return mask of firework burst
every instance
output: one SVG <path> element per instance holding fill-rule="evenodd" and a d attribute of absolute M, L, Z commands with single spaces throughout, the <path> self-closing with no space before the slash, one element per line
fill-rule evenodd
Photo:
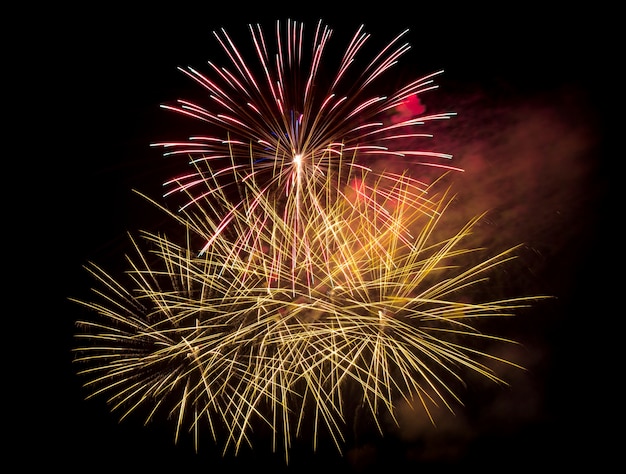
<path fill-rule="evenodd" d="M 402 32 L 366 63 L 360 72 L 354 71 L 370 37 L 361 26 L 349 43 L 335 71 L 331 74 L 323 66 L 333 31 L 320 21 L 316 27 L 311 45 L 306 46 L 304 25 L 297 22 L 276 23 L 273 50 L 260 25 L 249 27 L 256 58 L 254 63 L 246 61 L 226 31 L 213 32 L 231 64 L 228 69 L 209 62 L 211 75 L 206 75 L 191 67 L 181 70 L 208 92 L 208 99 L 204 105 L 184 100 L 163 107 L 196 119 L 216 128 L 217 133 L 189 137 L 186 141 L 157 143 L 153 145 L 165 148 L 165 156 L 178 155 L 191 158 L 192 170 L 165 183 L 167 197 L 184 191 L 183 208 L 195 203 L 212 192 L 205 187 L 206 180 L 232 185 L 231 174 L 234 170 L 239 176 L 238 182 L 254 176 L 257 182 L 266 181 L 261 192 L 285 194 L 291 208 L 301 209 L 304 190 L 317 194 L 318 190 L 312 183 L 319 181 L 325 183 L 324 174 L 342 165 L 364 166 L 347 158 L 358 154 L 360 161 L 391 158 L 448 169 L 456 169 L 449 164 L 450 154 L 416 148 L 414 141 L 428 139 L 431 135 L 418 131 L 426 122 L 449 119 L 454 113 L 415 114 L 394 121 L 392 111 L 419 95 L 436 88 L 433 80 L 442 70 L 395 88 L 382 81 L 411 47 L 401 41 L 408 31 Z M 227 180 L 219 180 L 221 174 L 227 174 Z"/>
<path fill-rule="evenodd" d="M 378 94 L 379 81 L 408 49 L 400 34 L 367 63 L 357 80 L 347 78 L 369 36 L 359 29 L 348 46 L 334 76 L 322 75 L 320 67 L 332 31 L 319 23 L 310 49 L 305 48 L 303 24 L 289 22 L 276 25 L 276 53 L 272 55 L 261 27 L 249 27 L 260 74 L 256 74 L 224 30 L 215 35 L 230 60 L 230 70 L 210 64 L 214 79 L 190 68 L 184 71 L 210 93 L 207 108 L 187 101 L 166 107 L 217 127 L 223 135 L 193 136 L 188 141 L 160 143 L 168 154 L 190 156 L 192 170 L 167 182 L 166 196 L 180 195 L 183 203 L 175 212 L 149 197 L 185 233 L 173 239 L 160 232 L 145 232 L 131 239 L 136 253 L 128 258 L 127 281 L 122 281 L 96 265 L 86 267 L 99 284 L 91 301 L 73 300 L 96 313 L 95 319 L 78 321 L 76 356 L 91 397 L 104 395 L 121 418 L 140 411 L 148 422 L 161 415 L 174 420 L 175 439 L 190 431 L 198 450 L 202 431 L 223 442 L 224 453 L 254 444 L 253 429 L 258 426 L 269 428 L 274 450 L 283 449 L 287 460 L 294 439 L 311 435 L 315 446 L 322 436 L 330 437 L 339 451 L 343 450 L 345 427 L 358 411 L 367 413 L 382 433 L 381 417 L 395 418 L 397 404 L 404 400 L 421 405 L 429 418 L 434 405 L 452 408 L 461 401 L 455 388 L 470 372 L 502 384 L 491 363 L 516 365 L 486 351 L 486 342 L 513 343 L 478 330 L 481 318 L 508 316 L 538 297 L 501 299 L 481 298 L 476 290 L 498 266 L 513 258 L 515 248 L 482 258 L 482 249 L 465 246 L 481 215 L 448 234 L 442 223 L 454 198 L 436 182 L 423 182 L 408 172 L 373 171 L 367 160 L 390 156 L 448 170 L 449 155 L 414 149 L 414 142 L 428 136 L 414 130 L 428 121 L 450 118 L 449 113 L 390 120 L 384 115 L 410 98 L 435 87 L 430 74 L 385 95 Z"/>
<path fill-rule="evenodd" d="M 419 400 L 428 417 L 432 406 L 459 401 L 452 384 L 470 370 L 497 382 L 503 382 L 489 367 L 488 360 L 506 362 L 481 350 L 480 340 L 505 340 L 481 333 L 473 326 L 479 318 L 509 315 L 518 307 L 528 304 L 531 298 L 473 302 L 472 287 L 484 282 L 487 273 L 511 258 L 511 250 L 468 265 L 465 254 L 479 251 L 461 246 L 479 218 L 442 240 L 432 240 L 451 198 L 416 187 L 413 181 L 396 179 L 394 187 L 360 186 L 343 189 L 327 203 L 323 214 L 314 212 L 301 234 L 308 237 L 293 253 L 294 231 L 275 210 L 273 202 L 246 184 L 251 200 L 242 201 L 226 230 L 214 232 L 220 221 L 186 212 L 168 214 L 189 228 L 189 241 L 211 239 L 211 244 L 202 255 L 159 235 L 143 233 L 148 252 L 135 242 L 137 257 L 130 260 L 131 290 L 94 265 L 90 271 L 103 285 L 102 302 L 81 302 L 99 315 L 99 322 L 80 321 L 82 344 L 76 349 L 94 395 L 107 392 L 113 408 L 122 412 L 122 418 L 141 407 L 149 421 L 159 410 L 175 420 L 177 438 L 180 430 L 191 431 L 197 443 L 201 426 L 208 427 L 214 438 L 225 437 L 224 450 L 252 443 L 252 428 L 259 423 L 271 427 L 274 449 L 281 445 L 287 457 L 293 440 L 307 426 L 315 443 L 321 434 L 329 434 L 341 451 L 345 426 L 356 406 L 366 409 L 376 421 L 385 413 L 393 416 L 398 400 Z M 371 177 L 362 173 L 363 183 Z"/>

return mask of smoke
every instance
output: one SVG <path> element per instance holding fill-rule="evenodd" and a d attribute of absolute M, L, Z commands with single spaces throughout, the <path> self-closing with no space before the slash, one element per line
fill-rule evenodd
<path fill-rule="evenodd" d="M 466 172 L 452 176 L 459 193 L 459 208 L 472 215 L 489 209 L 490 215 L 489 222 L 494 228 L 492 243 L 519 241 L 534 243 L 553 254 L 575 235 L 583 217 L 587 215 L 587 207 L 591 187 L 588 181 L 596 164 L 593 153 L 597 138 L 593 125 L 593 119 L 586 107 L 584 93 L 565 87 L 554 91 L 501 98 L 481 92 L 459 101 L 459 125 L 457 134 L 453 123 L 445 132 L 442 145 L 452 151 L 456 165 L 464 168 Z"/>
<path fill-rule="evenodd" d="M 593 180 L 599 163 L 597 155 L 600 137 L 598 120 L 587 92 L 573 86 L 563 86 L 537 92 L 517 90 L 505 84 L 492 89 L 470 88 L 458 84 L 443 84 L 439 90 L 427 94 L 420 101 L 407 104 L 408 108 L 421 108 L 425 113 L 454 112 L 458 115 L 447 121 L 426 123 L 425 132 L 432 133 L 433 137 L 410 145 L 414 148 L 453 154 L 450 165 L 461 168 L 464 172 L 450 171 L 437 187 L 449 186 L 456 198 L 444 222 L 456 229 L 474 216 L 487 212 L 476 235 L 477 242 L 495 252 L 519 244 L 524 244 L 529 270 L 537 274 L 554 259 L 561 265 L 574 265 L 575 261 L 563 260 L 564 256 L 576 251 L 584 243 L 581 236 L 595 223 L 594 205 L 599 189 Z M 429 182 L 441 176 L 441 170 L 411 165 L 413 176 Z M 407 167 L 407 162 L 381 162 L 375 166 L 397 172 Z M 395 114 L 402 116 L 407 111 L 398 109 Z"/>
<path fill-rule="evenodd" d="M 443 88 L 423 99 L 427 113 L 444 110 L 457 112 L 458 116 L 444 123 L 429 126 L 434 136 L 429 144 L 433 150 L 453 154 L 452 164 L 465 170 L 446 174 L 443 185 L 450 185 L 455 198 L 443 225 L 458 229 L 473 216 L 488 212 L 477 228 L 474 244 L 481 245 L 493 253 L 521 244 L 516 262 L 494 278 L 491 284 L 508 291 L 509 296 L 539 294 L 555 296 L 557 300 L 566 299 L 580 274 L 578 270 L 589 236 L 597 222 L 594 205 L 602 188 L 594 181 L 599 163 L 600 130 L 591 102 L 585 91 L 567 85 L 536 93 L 504 87 L 492 90 L 478 89 L 450 96 Z M 557 324 L 567 324 L 566 315 L 553 310 L 559 306 L 543 303 L 519 316 L 498 324 L 504 335 L 518 341 L 519 345 L 494 346 L 486 351 L 523 366 L 524 370 L 503 363 L 494 369 L 508 385 L 497 385 L 483 377 L 468 375 L 466 394 L 460 394 L 465 406 L 437 408 L 431 413 L 434 423 L 427 417 L 419 401 L 403 401 L 396 408 L 396 420 L 386 420 L 393 439 L 386 445 L 396 445 L 394 455 L 408 463 L 453 462 L 471 457 L 480 438 L 511 439 L 548 419 L 550 409 L 547 390 L 558 350 L 549 334 Z M 350 450 L 348 457 L 355 468 L 381 463 L 389 454 L 381 444 L 367 443 Z M 432 181 L 438 174 L 415 166 L 425 181 Z M 389 161 L 378 166 L 390 170 Z M 455 90 L 457 85 L 446 87 Z"/>

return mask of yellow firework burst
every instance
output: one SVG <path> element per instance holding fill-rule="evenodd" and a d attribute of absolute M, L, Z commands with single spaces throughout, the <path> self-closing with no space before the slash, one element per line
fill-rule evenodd
<path fill-rule="evenodd" d="M 164 236 L 144 232 L 146 250 L 136 242 L 137 257 L 130 260 L 131 287 L 123 285 L 94 265 L 90 270 L 103 285 L 100 302 L 81 302 L 98 313 L 99 321 L 82 321 L 77 360 L 86 364 L 87 386 L 96 394 L 107 393 L 114 409 L 125 415 L 141 407 L 150 421 L 160 410 L 175 420 L 177 437 L 180 430 L 193 431 L 197 443 L 201 427 L 208 426 L 214 438 L 224 437 L 224 450 L 252 443 L 252 430 L 258 423 L 271 427 L 275 447 L 281 444 L 287 457 L 293 438 L 302 435 L 305 425 L 315 441 L 323 433 L 330 436 L 341 451 L 346 420 L 355 406 L 365 407 L 376 421 L 385 413 L 392 415 L 398 400 L 420 400 L 428 417 L 431 406 L 458 400 L 453 383 L 470 370 L 496 382 L 504 382 L 490 369 L 489 359 L 506 362 L 482 350 L 484 339 L 506 341 L 479 331 L 479 318 L 509 315 L 532 299 L 527 297 L 493 301 L 473 301 L 473 287 L 486 281 L 488 273 L 512 257 L 511 250 L 468 264 L 467 253 L 480 251 L 462 246 L 480 216 L 445 238 L 433 239 L 451 199 L 445 192 L 438 196 L 433 187 L 418 187 L 413 179 L 395 177 L 392 185 L 379 187 L 381 176 L 364 172 L 342 189 L 329 185 L 336 177 L 328 175 L 325 195 L 318 197 L 320 208 L 308 202 L 299 227 L 277 210 L 276 202 L 258 191 L 252 179 L 239 186 L 246 198 L 229 213 L 228 225 L 206 213 L 168 213 L 172 218 L 188 226 L 188 243 L 180 246 Z M 202 254 L 194 250 L 193 241 L 207 241 Z"/>
<path fill-rule="evenodd" d="M 276 24 L 275 55 L 259 26 L 250 28 L 256 63 L 248 63 L 225 30 L 215 34 L 228 58 L 229 67 L 211 66 L 212 78 L 190 68 L 185 72 L 209 93 L 206 106 L 183 100 L 165 107 L 209 124 L 211 133 L 179 142 L 158 143 L 170 154 L 189 157 L 189 171 L 166 182 L 166 198 L 179 194 L 182 204 L 176 212 L 145 195 L 177 225 L 173 235 L 148 230 L 130 238 L 134 248 L 124 282 L 95 264 L 86 267 L 98 282 L 93 300 L 74 300 L 94 312 L 96 317 L 79 321 L 75 353 L 91 397 L 104 395 L 121 418 L 140 412 L 148 422 L 162 415 L 174 421 L 175 439 L 190 431 L 198 449 L 203 431 L 223 444 L 224 453 L 253 444 L 255 427 L 269 429 L 274 450 L 283 450 L 288 461 L 293 441 L 300 436 L 329 437 L 341 452 L 347 423 L 357 412 L 366 413 L 383 433 L 383 418 L 395 419 L 397 407 L 406 401 L 422 406 L 427 417 L 438 404 L 451 409 L 461 401 L 457 388 L 471 373 L 504 384 L 493 366 L 516 363 L 502 359 L 489 349 L 492 343 L 514 342 L 480 330 L 482 318 L 509 316 L 539 297 L 492 298 L 484 288 L 491 273 L 515 256 L 515 247 L 494 255 L 467 243 L 482 216 L 476 216 L 455 229 L 446 223 L 453 197 L 437 181 L 424 183 L 408 172 L 373 171 L 373 163 L 394 158 L 393 169 L 404 169 L 415 163 L 451 172 L 450 155 L 414 147 L 430 136 L 417 131 L 424 123 L 451 117 L 452 113 L 423 114 L 421 107 L 400 118 L 390 113 L 433 87 L 434 73 L 394 89 L 382 79 L 409 48 L 397 35 L 356 75 L 350 74 L 369 36 L 360 28 L 347 47 L 334 75 L 323 75 L 320 66 L 332 31 L 319 23 L 310 50 L 304 47 L 304 25 L 289 22 Z"/>

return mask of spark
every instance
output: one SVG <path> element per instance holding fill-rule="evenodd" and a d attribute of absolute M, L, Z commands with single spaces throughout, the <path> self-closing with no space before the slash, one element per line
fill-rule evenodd
<path fill-rule="evenodd" d="M 414 163 L 447 174 L 463 170 L 449 164 L 452 155 L 415 146 L 432 135 L 417 130 L 430 122 L 450 119 L 455 113 L 435 113 L 390 119 L 390 111 L 436 87 L 433 80 L 441 71 L 410 81 L 396 90 L 383 80 L 410 48 L 401 32 L 355 74 L 355 67 L 371 37 L 360 27 L 349 43 L 333 75 L 323 68 L 333 30 L 319 21 L 308 47 L 303 23 L 277 21 L 273 49 L 260 25 L 249 26 L 256 61 L 249 63 L 225 29 L 213 33 L 229 61 L 226 67 L 209 62 L 210 75 L 191 67 L 181 70 L 208 93 L 208 105 L 182 100 L 162 107 L 208 124 L 207 131 L 184 140 L 155 143 L 168 156 L 187 156 L 189 170 L 164 182 L 166 199 L 181 198 L 177 210 L 139 192 L 176 224 L 175 239 L 162 232 L 141 231 L 129 237 L 133 247 L 124 281 L 94 263 L 85 266 L 96 282 L 93 299 L 71 299 L 96 315 L 78 321 L 76 360 L 90 397 L 104 396 L 121 419 L 140 412 L 148 423 L 161 414 L 174 422 L 174 441 L 190 432 L 197 450 L 204 432 L 223 444 L 223 454 L 253 445 L 255 428 L 262 426 L 271 432 L 272 450 L 284 452 L 287 463 L 294 440 L 309 435 L 315 448 L 322 437 L 329 436 L 340 453 L 346 443 L 346 423 L 358 412 L 367 412 L 382 434 L 385 415 L 396 421 L 396 409 L 403 401 L 418 402 L 433 423 L 433 408 L 442 405 L 452 410 L 463 401 L 457 389 L 471 373 L 505 385 L 492 366 L 502 363 L 523 369 L 485 349 L 492 343 L 516 342 L 480 331 L 482 319 L 507 317 L 543 296 L 518 296 L 507 299 L 480 296 L 492 273 L 515 257 L 516 247 L 494 254 L 466 244 L 483 216 L 479 215 L 453 231 L 446 222 L 454 197 L 438 178 L 419 178 Z M 374 164 L 393 158 L 393 170 L 406 166 L 410 171 L 376 170 Z"/>
<path fill-rule="evenodd" d="M 417 188 L 412 180 L 394 179 L 394 187 L 361 186 L 366 200 L 344 188 L 324 204 L 323 214 L 312 208 L 298 236 L 268 196 L 258 192 L 253 180 L 240 184 L 244 198 L 224 231 L 214 232 L 220 221 L 203 214 L 165 212 L 188 228 L 187 245 L 180 245 L 161 235 L 143 232 L 147 252 L 133 239 L 137 257 L 129 259 L 132 290 L 93 264 L 88 268 L 104 289 L 95 290 L 102 302 L 79 302 L 97 313 L 101 321 L 82 321 L 77 360 L 89 366 L 81 371 L 94 395 L 107 393 L 113 410 L 121 411 L 121 419 L 142 407 L 148 412 L 147 423 L 161 410 L 175 420 L 176 433 L 188 429 L 197 438 L 205 424 L 214 439 L 224 440 L 224 453 L 252 444 L 252 430 L 260 422 L 272 431 L 274 449 L 282 448 L 288 462 L 291 443 L 309 425 L 314 442 L 327 433 L 342 451 L 345 425 L 355 402 L 344 398 L 344 393 L 359 393 L 357 404 L 367 409 L 375 421 L 385 412 L 392 416 L 399 400 L 420 400 L 427 415 L 440 402 L 450 409 L 461 401 L 454 388 L 468 370 L 498 383 L 505 383 L 490 368 L 489 361 L 508 362 L 481 350 L 483 340 L 514 342 L 481 333 L 475 325 L 483 317 L 505 317 L 538 297 L 490 301 L 473 301 L 471 289 L 486 282 L 488 273 L 512 258 L 513 249 L 468 265 L 467 254 L 481 251 L 461 246 L 480 220 L 480 215 L 441 241 L 432 241 L 452 198 L 431 188 Z M 209 234 L 214 238 L 201 256 L 190 242 L 206 240 Z M 363 173 L 363 183 L 370 182 L 370 174 Z"/>
<path fill-rule="evenodd" d="M 306 47 L 304 24 L 289 20 L 286 25 L 276 22 L 273 52 L 270 42 L 260 25 L 250 25 L 249 30 L 255 53 L 251 61 L 245 58 L 235 42 L 225 30 L 215 31 L 214 35 L 228 59 L 228 66 L 221 67 L 209 61 L 210 75 L 191 67 L 179 69 L 208 92 L 208 102 L 201 104 L 182 99 L 173 104 L 162 104 L 164 108 L 206 123 L 215 134 L 191 136 L 187 140 L 159 142 L 151 146 L 164 148 L 164 155 L 190 157 L 194 170 L 166 182 L 166 195 L 170 196 L 181 191 L 188 200 L 182 207 L 197 203 L 203 192 L 202 183 L 227 170 L 237 170 L 242 181 L 253 175 L 263 175 L 268 183 L 263 192 L 282 193 L 294 199 L 301 195 L 301 187 L 313 189 L 308 181 L 316 181 L 319 174 L 353 162 L 350 155 L 359 152 L 369 160 L 390 155 L 400 158 L 420 156 L 411 163 L 421 163 L 461 171 L 448 163 L 452 156 L 428 150 L 416 154 L 413 142 L 408 150 L 405 135 L 427 139 L 430 135 L 412 131 L 430 122 L 450 119 L 455 113 L 439 113 L 407 118 L 391 124 L 388 112 L 421 94 L 437 88 L 433 81 L 443 70 L 432 73 L 394 89 L 380 79 L 390 74 L 397 62 L 411 48 L 401 41 L 407 30 L 396 36 L 358 72 L 354 70 L 358 58 L 365 53 L 370 36 L 360 27 L 350 42 L 335 71 L 322 60 L 330 54 L 331 29 L 320 21 L 316 27 L 311 46 Z M 382 95 L 380 89 L 389 89 Z M 223 185 L 233 184 L 226 180 Z"/>

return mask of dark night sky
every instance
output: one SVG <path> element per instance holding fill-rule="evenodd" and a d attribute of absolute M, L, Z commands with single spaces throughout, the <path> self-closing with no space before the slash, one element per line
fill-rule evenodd
<path fill-rule="evenodd" d="M 12 397 L 28 406 L 18 412 L 13 450 L 26 465 L 36 461 L 67 472 L 90 472 L 94 467 L 143 472 L 173 468 L 210 472 L 267 467 L 276 472 L 356 472 L 400 467 L 410 469 L 479 467 L 489 470 L 539 466 L 562 467 L 602 463 L 610 453 L 609 437 L 602 423 L 608 410 L 602 394 L 612 382 L 603 378 L 600 340 L 611 330 L 611 316 L 594 295 L 609 292 L 605 267 L 619 243 L 605 242 L 609 223 L 606 214 L 609 148 L 608 94 L 614 77 L 598 50 L 609 51 L 611 28 L 594 29 L 613 13 L 569 10 L 551 13 L 523 4 L 505 11 L 416 5 L 416 10 L 379 3 L 369 11 L 365 6 L 325 9 L 321 4 L 306 11 L 264 6 L 184 7 L 176 1 L 171 6 L 137 10 L 106 5 L 75 10 L 62 7 L 39 10 L 37 22 L 25 22 L 24 34 L 34 39 L 23 68 L 14 68 L 29 107 L 20 106 L 22 128 L 26 130 L 19 163 L 27 188 L 42 194 L 24 213 L 28 237 L 26 286 L 20 309 L 11 311 L 22 341 L 30 345 L 24 334 L 34 331 L 42 340 L 18 352 L 38 355 L 20 366 Z M 221 26 L 247 43 L 246 24 L 260 22 L 269 30 L 276 20 L 302 20 L 309 26 L 321 18 L 338 33 L 332 44 L 342 47 L 362 22 L 381 43 L 407 27 L 413 49 L 401 61 L 410 73 L 423 74 L 445 68 L 433 101 L 460 114 L 438 138 L 469 171 L 457 191 L 470 205 L 495 207 L 493 239 L 528 242 L 527 275 L 533 290 L 558 297 L 529 316 L 519 328 L 530 373 L 514 376 L 511 389 L 490 396 L 486 408 L 471 400 L 468 413 L 442 423 L 443 428 L 402 442 L 392 436 L 351 447 L 342 459 L 330 451 L 313 455 L 308 446 L 296 447 L 293 464 L 285 469 L 282 457 L 269 455 L 265 446 L 234 459 L 209 448 L 196 456 L 188 445 L 173 446 L 173 429 L 168 425 L 143 427 L 137 418 L 119 424 L 102 399 L 86 401 L 70 354 L 75 319 L 84 315 L 67 297 L 87 297 L 92 282 L 80 266 L 90 260 L 113 266 L 127 249 L 126 232 L 144 228 L 159 217 L 131 189 L 158 194 L 162 181 L 173 168 L 148 144 L 164 139 L 186 138 L 186 120 L 159 109 L 160 103 L 197 94 L 197 87 L 175 69 L 179 66 L 202 66 L 220 52 L 210 31 Z M 4 409 L 14 411 L 12 401 Z"/>

